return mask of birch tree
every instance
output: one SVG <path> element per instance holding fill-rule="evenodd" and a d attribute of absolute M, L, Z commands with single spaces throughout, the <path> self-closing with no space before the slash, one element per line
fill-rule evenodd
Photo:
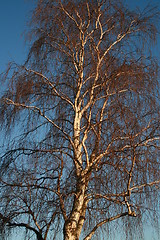
<path fill-rule="evenodd" d="M 55 239 L 60 239 L 60 235 L 64 240 L 95 239 L 96 234 L 101 238 L 112 221 L 125 226 L 132 231 L 135 224 L 140 226 L 140 222 L 147 216 L 155 217 L 158 213 L 159 169 L 159 116 L 158 64 L 152 54 L 152 47 L 156 40 L 159 14 L 155 9 L 146 9 L 142 12 L 131 11 L 119 1 L 64 1 L 38 0 L 31 21 L 31 29 L 28 35 L 31 41 L 31 47 L 26 61 L 22 66 L 12 62 L 1 79 L 6 81 L 6 88 L 1 99 L 1 123 L 6 135 L 4 149 L 1 155 L 1 171 L 0 180 L 1 196 L 0 219 L 2 232 L 12 229 L 25 229 L 27 238 L 40 240 Z M 137 230 L 136 240 L 141 235 Z M 128 229 L 125 234 L 131 234 Z"/>

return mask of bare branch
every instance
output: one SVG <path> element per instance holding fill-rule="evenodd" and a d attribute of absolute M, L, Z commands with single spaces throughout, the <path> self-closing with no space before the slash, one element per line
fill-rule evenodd
<path fill-rule="evenodd" d="M 103 225 L 109 222 L 113 221 L 117 219 L 128 215 L 128 212 L 124 212 L 124 213 L 119 214 L 113 217 L 108 218 L 98 223 L 91 231 L 84 239 L 85 240 L 90 240 L 93 235 L 98 228 Z"/>

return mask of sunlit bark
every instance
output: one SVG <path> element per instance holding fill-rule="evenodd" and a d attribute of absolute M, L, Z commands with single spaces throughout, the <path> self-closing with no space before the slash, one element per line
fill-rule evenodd
<path fill-rule="evenodd" d="M 87 1 L 80 3 L 76 1 L 44 1 L 38 1 L 32 20 L 33 31 L 31 31 L 33 42 L 26 63 L 22 66 L 11 66 L 4 77 L 7 81 L 9 71 L 11 75 L 5 93 L 1 99 L 1 119 L 4 129 L 17 137 L 10 140 L 5 152 L 1 156 L 1 164 L 0 187 L 3 191 L 1 198 L 3 209 L 0 209 L 0 218 L 2 227 L 16 228 L 20 227 L 34 233 L 38 240 L 45 240 L 53 238 L 53 234 L 63 233 L 64 240 L 78 240 L 82 234 L 85 240 L 90 240 L 98 230 L 102 229 L 112 221 L 123 221 L 129 219 L 140 218 L 143 213 L 143 208 L 147 208 L 151 204 L 154 210 L 158 207 L 156 204 L 160 180 L 159 175 L 159 114 L 158 65 L 148 50 L 149 45 L 156 37 L 157 31 L 155 23 L 158 13 L 153 10 L 144 14 L 129 11 L 120 3 L 108 1 L 101 2 Z"/>

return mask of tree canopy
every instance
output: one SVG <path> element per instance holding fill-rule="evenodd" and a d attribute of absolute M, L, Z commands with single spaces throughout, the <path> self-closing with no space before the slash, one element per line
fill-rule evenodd
<path fill-rule="evenodd" d="M 159 121 L 160 117 L 159 80 L 159 68 L 157 60 L 152 56 L 152 46 L 157 39 L 159 12 L 154 8 L 141 11 L 131 11 L 120 1 L 66 1 L 38 0 L 32 16 L 29 37 L 32 44 L 26 61 L 22 66 L 12 62 L 1 79 L 6 81 L 6 87 L 0 102 L 1 126 L 6 135 L 4 148 L 1 154 L 0 175 L 1 200 L 0 215 L 1 233 L 5 235 L 15 228 L 26 229 L 26 239 L 35 239 L 39 240 L 58 239 L 63 235 L 64 240 L 87 240 L 94 239 L 98 236 L 109 235 L 111 221 L 115 220 L 126 229 L 126 237 L 134 239 L 134 234 L 142 240 L 143 234 L 140 229 L 145 218 L 158 219 L 159 209 L 159 185 L 160 181 L 159 142 L 160 136 Z"/>

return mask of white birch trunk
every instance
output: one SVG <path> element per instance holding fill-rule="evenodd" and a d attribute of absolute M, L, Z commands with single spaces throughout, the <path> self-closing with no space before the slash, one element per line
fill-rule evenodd
<path fill-rule="evenodd" d="M 86 207 L 86 205 L 84 209 L 84 203 L 86 186 L 85 181 L 77 180 L 77 192 L 75 197 L 74 200 L 72 211 L 68 219 L 65 224 L 64 229 L 64 240 L 78 240 L 80 236 L 83 224 L 81 223 L 84 222 L 84 218 Z"/>
<path fill-rule="evenodd" d="M 83 175 L 82 162 L 82 152 L 81 154 L 82 149 L 82 145 L 80 142 L 80 126 L 81 118 L 80 109 L 77 108 L 75 113 L 74 128 L 74 152 L 75 158 L 74 162 L 76 170 L 77 180 L 76 193 L 74 199 L 73 207 L 70 215 L 65 223 L 64 228 L 64 240 L 78 240 L 80 236 L 84 221 L 84 218 L 86 210 L 86 204 L 84 203 L 85 197 L 85 193 L 87 182 L 86 184 L 86 179 Z"/>

